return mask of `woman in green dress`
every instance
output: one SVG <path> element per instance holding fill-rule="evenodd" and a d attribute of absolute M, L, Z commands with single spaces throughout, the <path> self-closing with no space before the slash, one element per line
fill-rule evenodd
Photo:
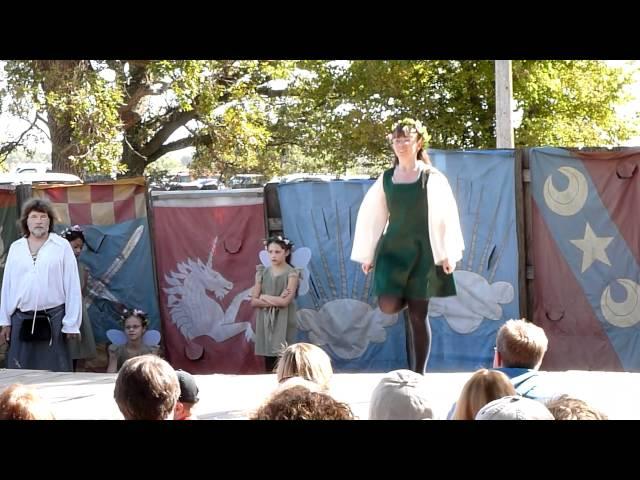
<path fill-rule="evenodd" d="M 69 342 L 68 346 L 73 362 L 73 369 L 77 372 L 78 361 L 90 359 L 96 357 L 96 346 L 92 326 L 88 314 L 85 302 L 83 297 L 82 304 L 82 322 L 80 328 L 80 338 Z M 65 229 L 60 235 L 68 241 L 69 241 L 77 260 L 84 248 L 85 240 L 81 227 L 75 225 Z M 78 270 L 80 277 L 81 288 L 83 296 L 86 288 L 88 273 L 83 265 L 78 260 Z"/>
<path fill-rule="evenodd" d="M 433 167 L 424 149 L 429 138 L 426 129 L 419 121 L 405 119 L 396 126 L 389 137 L 395 157 L 394 166 L 383 173 L 365 195 L 358 214 L 351 259 L 362 264 L 363 273 L 367 274 L 374 268 L 374 295 L 378 296 L 378 305 L 383 313 L 394 314 L 407 307 L 413 334 L 413 347 L 415 354 L 414 371 L 424 373 L 430 350 L 431 332 L 427 314 L 429 297 L 443 297 L 457 295 L 453 274 L 457 260 L 461 259 L 464 246 L 455 199 L 445 175 Z"/>

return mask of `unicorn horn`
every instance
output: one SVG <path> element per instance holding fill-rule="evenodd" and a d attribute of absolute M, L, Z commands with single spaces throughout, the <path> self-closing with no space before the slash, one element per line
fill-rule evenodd
<path fill-rule="evenodd" d="M 213 256 L 216 248 L 218 236 L 217 238 L 216 236 L 213 242 L 212 247 L 210 251 L 207 263 L 207 267 L 211 269 L 212 269 L 212 266 Z"/>

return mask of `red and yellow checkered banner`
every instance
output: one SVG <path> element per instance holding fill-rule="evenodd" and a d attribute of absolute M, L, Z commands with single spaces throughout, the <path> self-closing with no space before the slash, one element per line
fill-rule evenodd
<path fill-rule="evenodd" d="M 143 177 L 136 177 L 107 183 L 99 183 L 87 185 L 62 186 L 34 185 L 33 190 L 33 196 L 50 200 L 58 217 L 58 222 L 62 224 L 99 225 L 111 225 L 139 218 L 146 217 L 145 182 Z"/>

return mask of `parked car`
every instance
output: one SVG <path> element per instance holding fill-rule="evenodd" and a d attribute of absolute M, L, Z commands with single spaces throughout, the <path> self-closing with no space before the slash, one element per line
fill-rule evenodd
<path fill-rule="evenodd" d="M 309 181 L 330 181 L 336 177 L 328 174 L 319 174 L 299 173 L 295 173 L 284 176 L 280 178 L 280 183 L 289 183 Z"/>
<path fill-rule="evenodd" d="M 229 185 L 231 189 L 250 188 L 262 188 L 267 183 L 267 179 L 264 175 L 258 174 L 240 174 L 236 175 L 230 179 Z"/>
<path fill-rule="evenodd" d="M 0 184 L 11 184 L 15 185 L 24 184 L 68 184 L 70 185 L 83 183 L 82 179 L 75 175 L 63 173 L 47 172 L 43 173 L 33 172 L 25 172 L 19 173 L 0 174 Z"/>
<path fill-rule="evenodd" d="M 181 172 L 170 178 L 168 184 L 169 190 L 200 190 L 201 184 L 198 180 L 194 180 L 189 172 Z"/>
<path fill-rule="evenodd" d="M 224 187 L 222 183 L 218 178 L 202 178 L 204 179 L 198 179 L 199 183 L 200 181 L 201 188 L 199 189 L 204 190 L 214 190 L 223 189 Z"/>

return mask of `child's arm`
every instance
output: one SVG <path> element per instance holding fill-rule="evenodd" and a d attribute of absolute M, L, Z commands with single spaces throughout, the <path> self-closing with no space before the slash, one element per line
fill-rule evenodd
<path fill-rule="evenodd" d="M 114 344 L 110 344 L 108 350 L 108 355 L 109 361 L 106 373 L 117 373 L 117 348 Z"/>
<path fill-rule="evenodd" d="M 281 296 L 262 295 L 259 297 L 267 302 L 272 306 L 281 307 L 287 307 L 291 302 L 295 296 L 298 284 L 298 275 L 293 274 L 288 277 L 288 283 L 285 291 L 289 291 L 288 292 L 285 297 Z"/>
<path fill-rule="evenodd" d="M 251 305 L 254 307 L 263 308 L 267 308 L 271 306 L 271 305 L 259 297 L 261 297 L 261 282 L 256 280 L 251 296 Z"/>

